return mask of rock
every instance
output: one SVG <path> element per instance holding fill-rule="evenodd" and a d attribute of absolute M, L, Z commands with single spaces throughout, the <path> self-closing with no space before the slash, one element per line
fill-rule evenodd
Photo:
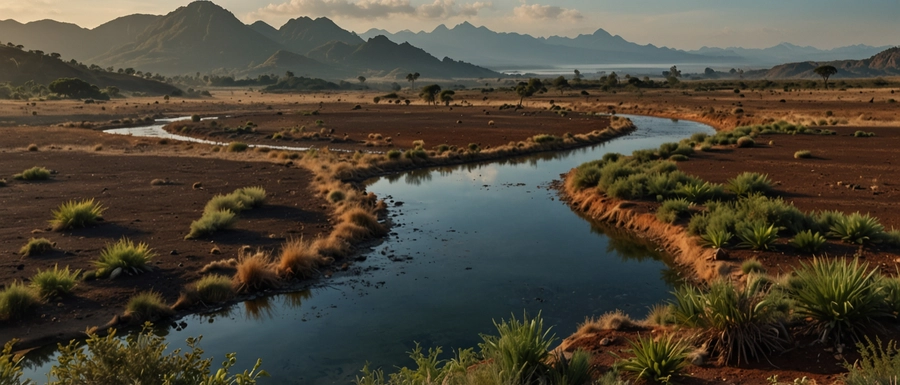
<path fill-rule="evenodd" d="M 177 255 L 179 254 L 177 250 L 172 250 L 171 252 L 170 250 L 170 255 Z"/>
<path fill-rule="evenodd" d="M 115 279 L 120 275 L 122 274 L 123 270 L 121 267 L 119 267 L 115 269 L 110 273 L 109 278 L 111 280 Z"/>
<path fill-rule="evenodd" d="M 705 361 L 705 357 L 704 356 L 700 354 L 696 354 L 691 357 L 691 364 L 695 366 L 700 366 L 704 365 Z"/>
<path fill-rule="evenodd" d="M 605 337 L 598 343 L 602 346 L 607 346 L 611 344 L 612 342 L 612 341 L 609 337 Z"/>
<path fill-rule="evenodd" d="M 717 248 L 713 255 L 713 260 L 727 260 L 728 258 L 728 252 L 721 248 Z"/>

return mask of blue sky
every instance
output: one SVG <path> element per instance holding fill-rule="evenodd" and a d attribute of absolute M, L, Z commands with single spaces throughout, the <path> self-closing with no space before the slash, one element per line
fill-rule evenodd
<path fill-rule="evenodd" d="M 404 29 L 429 31 L 439 24 L 454 25 L 466 21 L 498 31 L 526 33 L 538 36 L 589 34 L 600 28 L 634 42 L 686 49 L 694 49 L 704 46 L 763 48 L 783 42 L 827 48 L 854 44 L 883 45 L 900 45 L 900 0 L 742 0 L 565 0 L 561 1 L 483 0 L 217 0 L 216 3 L 228 9 L 245 22 L 265 20 L 277 28 L 290 18 L 302 16 L 327 16 L 346 29 L 362 32 L 374 27 L 393 32 Z M 183 0 L 137 1 L 133 0 L 0 0 L 0 18 L 24 22 L 49 18 L 78 24 L 90 28 L 119 16 L 135 13 L 165 14 L 188 2 Z"/>

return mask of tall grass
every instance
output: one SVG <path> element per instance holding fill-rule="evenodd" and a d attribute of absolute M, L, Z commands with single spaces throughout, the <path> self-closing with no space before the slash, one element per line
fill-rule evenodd
<path fill-rule="evenodd" d="M 499 366 L 501 373 L 505 373 L 509 379 L 516 378 L 517 382 L 528 383 L 537 378 L 547 370 L 548 350 L 556 338 L 550 334 L 550 328 L 545 330 L 540 315 L 530 320 L 525 314 L 521 321 L 512 316 L 509 321 L 493 322 L 499 333 L 499 337 L 491 336 L 483 336 L 483 341 L 480 345 L 484 359 L 494 360 Z"/>
<path fill-rule="evenodd" d="M 125 314 L 132 317 L 137 320 L 146 321 L 159 319 L 173 314 L 172 310 L 166 303 L 160 293 L 152 291 L 148 292 L 142 292 L 135 295 L 131 298 L 126 306 L 126 310 Z"/>
<path fill-rule="evenodd" d="M 312 276 L 320 266 L 324 265 L 332 261 L 332 258 L 323 257 L 313 245 L 311 242 L 300 239 L 295 239 L 287 242 L 282 245 L 281 253 L 277 259 L 277 265 L 276 269 L 280 275 L 304 278 Z"/>
<path fill-rule="evenodd" d="M 95 203 L 94 198 L 88 200 L 74 201 L 68 201 L 60 205 L 57 209 L 52 211 L 52 219 L 50 223 L 54 231 L 59 231 L 73 228 L 82 227 L 97 223 L 102 219 L 102 215 L 105 210 L 99 203 Z"/>
<path fill-rule="evenodd" d="M 900 351 L 897 347 L 897 342 L 893 340 L 884 345 L 879 337 L 874 342 L 866 336 L 865 343 L 860 342 L 856 344 L 860 357 L 854 364 L 844 363 L 848 372 L 843 378 L 845 385 L 891 385 L 900 383 Z"/>
<path fill-rule="evenodd" d="M 212 274 L 203 277 L 193 284 L 193 289 L 197 294 L 198 298 L 202 301 L 212 303 L 224 302 L 230 299 L 234 296 L 234 290 L 231 278 L 217 274 Z"/>
<path fill-rule="evenodd" d="M 204 214 L 201 218 L 191 223 L 190 227 L 190 231 L 185 237 L 185 239 L 195 239 L 212 234 L 220 230 L 230 228 L 236 220 L 236 216 L 235 213 L 229 210 L 223 210 Z"/>
<path fill-rule="evenodd" d="M 93 263 L 97 268 L 97 276 L 101 277 L 106 276 L 113 272 L 116 268 L 121 268 L 123 272 L 131 274 L 138 274 L 151 269 L 149 263 L 156 255 L 148 244 L 142 242 L 135 244 L 131 239 L 123 238 L 113 244 L 108 244 L 101 252 L 99 259 Z"/>
<path fill-rule="evenodd" d="M 36 166 L 29 169 L 23 171 L 14 175 L 13 178 L 17 180 L 24 180 L 28 181 L 41 180 L 45 180 L 49 179 L 51 175 L 51 171 L 43 167 L 38 167 Z"/>
<path fill-rule="evenodd" d="M 268 289 L 277 286 L 279 282 L 275 267 L 271 260 L 269 255 L 265 252 L 257 251 L 258 252 L 242 254 L 238 259 L 238 262 L 233 280 L 236 288 L 240 291 L 257 290 Z"/>
<path fill-rule="evenodd" d="M 48 298 L 70 294 L 77 283 L 81 270 L 70 270 L 68 266 L 61 270 L 56 264 L 52 270 L 47 270 L 41 271 L 39 268 L 37 272 L 31 279 L 31 286 L 37 289 L 43 298 Z"/>
<path fill-rule="evenodd" d="M 672 383 L 678 377 L 682 375 L 687 365 L 686 361 L 687 355 L 687 345 L 670 334 L 656 339 L 652 337 L 639 335 L 635 341 L 628 341 L 631 347 L 630 351 L 634 357 L 621 361 L 616 364 L 617 369 L 628 373 L 637 379 L 652 382 Z"/>
<path fill-rule="evenodd" d="M 737 176 L 728 180 L 725 186 L 726 189 L 737 195 L 745 196 L 756 193 L 768 194 L 772 189 L 772 183 L 767 174 L 762 174 L 751 172 L 743 172 Z"/>
<path fill-rule="evenodd" d="M 20 249 L 19 253 L 25 257 L 32 256 L 42 254 L 51 251 L 55 247 L 55 243 L 45 238 L 32 238 Z"/>

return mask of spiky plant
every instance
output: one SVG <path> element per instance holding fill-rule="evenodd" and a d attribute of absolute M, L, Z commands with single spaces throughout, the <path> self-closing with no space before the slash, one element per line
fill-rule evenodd
<path fill-rule="evenodd" d="M 616 368 L 621 371 L 627 372 L 637 379 L 655 382 L 670 383 L 677 377 L 681 376 L 687 365 L 686 361 L 687 355 L 687 345 L 670 334 L 656 339 L 652 337 L 639 335 L 635 341 L 628 341 L 631 347 L 630 352 L 634 354 L 634 357 L 617 362 Z"/>
<path fill-rule="evenodd" d="M 772 187 L 771 188 L 772 183 L 767 174 L 762 174 L 751 172 L 744 172 L 733 178 L 728 180 L 725 185 L 726 189 L 739 196 L 747 196 L 754 193 L 761 193 L 765 194 L 771 191 Z"/>
<path fill-rule="evenodd" d="M 93 199 L 77 201 L 68 201 L 60 205 L 57 209 L 52 211 L 52 219 L 50 223 L 54 231 L 58 231 L 90 225 L 102 220 L 102 214 L 106 209 L 97 203 Z"/>
<path fill-rule="evenodd" d="M 774 248 L 774 243 L 778 238 L 778 229 L 773 225 L 768 225 L 761 222 L 752 224 L 739 233 L 739 238 L 743 241 L 738 244 L 739 247 L 746 247 L 755 250 L 769 250 Z"/>
<path fill-rule="evenodd" d="M 483 343 L 479 344 L 485 359 L 493 360 L 508 378 L 518 383 L 528 383 L 547 371 L 548 349 L 556 338 L 550 334 L 550 329 L 544 329 L 543 321 L 540 315 L 530 319 L 524 314 L 521 321 L 512 316 L 509 321 L 493 322 L 499 333 L 499 337 L 483 335 Z"/>
<path fill-rule="evenodd" d="M 884 227 L 879 223 L 877 219 L 872 217 L 868 214 L 862 215 L 858 212 L 837 219 L 831 227 L 830 235 L 849 243 L 864 244 L 879 241 L 882 237 L 884 233 Z"/>
<path fill-rule="evenodd" d="M 810 253 L 818 252 L 827 241 L 825 237 L 818 232 L 814 232 L 811 230 L 807 230 L 802 232 L 797 233 L 794 238 L 789 243 L 798 250 L 803 252 Z"/>
<path fill-rule="evenodd" d="M 56 264 L 52 270 L 43 270 L 38 269 L 37 273 L 31 278 L 31 286 L 37 289 L 44 298 L 49 298 L 57 296 L 66 295 L 70 294 L 76 285 L 81 270 L 70 270 L 68 266 L 61 270 Z"/>
<path fill-rule="evenodd" d="M 125 272 L 132 274 L 136 274 L 151 270 L 150 262 L 156 255 L 148 244 L 142 242 L 135 244 L 131 239 L 123 238 L 113 244 L 108 244 L 101 252 L 99 259 L 93 263 L 97 268 L 97 276 L 102 277 L 108 275 L 115 269 L 120 268 Z"/>
<path fill-rule="evenodd" d="M 718 229 L 708 228 L 706 234 L 701 236 L 706 246 L 714 248 L 721 248 L 729 244 L 727 242 L 733 238 L 733 234 L 727 231 L 722 229 Z"/>

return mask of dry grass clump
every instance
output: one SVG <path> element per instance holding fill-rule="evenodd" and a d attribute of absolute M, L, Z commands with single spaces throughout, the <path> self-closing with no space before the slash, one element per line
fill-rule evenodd
<path fill-rule="evenodd" d="M 22 256 L 26 257 L 40 254 L 51 251 L 55 246 L 57 244 L 45 238 L 31 238 L 28 243 L 21 248 L 19 252 Z"/>
<path fill-rule="evenodd" d="M 52 211 L 53 220 L 49 221 L 54 232 L 77 227 L 84 227 L 102 220 L 102 214 L 105 209 L 99 203 L 95 203 L 93 198 L 88 200 L 76 201 L 72 200 L 61 204 L 57 209 Z"/>
<path fill-rule="evenodd" d="M 367 209 L 358 206 L 346 209 L 339 218 L 339 224 L 334 228 L 333 236 L 346 240 L 352 243 L 373 237 L 382 236 L 387 233 L 385 226 L 378 222 L 377 217 Z"/>
<path fill-rule="evenodd" d="M 38 151 L 38 147 L 36 144 L 32 143 L 33 144 L 29 144 L 26 149 L 29 151 L 33 152 Z"/>
<path fill-rule="evenodd" d="M 211 262 L 204 266 L 199 272 L 203 274 L 213 271 L 225 271 L 232 272 L 236 271 L 238 263 L 237 259 L 231 258 Z"/>
<path fill-rule="evenodd" d="M 20 319 L 29 314 L 36 307 L 42 302 L 39 293 L 34 289 L 19 282 L 14 282 L 0 292 L 0 319 L 11 320 Z"/>
<path fill-rule="evenodd" d="M 235 294 L 235 290 L 232 279 L 227 276 L 215 274 L 205 276 L 188 287 L 186 291 L 182 293 L 177 301 L 172 307 L 174 309 L 182 309 L 198 302 L 207 303 L 219 303 L 227 301 L 233 298 Z"/>
<path fill-rule="evenodd" d="M 236 270 L 233 280 L 234 285 L 239 291 L 258 290 L 271 288 L 277 286 L 279 278 L 277 273 L 269 255 L 261 250 L 251 254 L 242 254 L 237 261 Z"/>
<path fill-rule="evenodd" d="M 338 257 L 346 255 L 350 250 L 350 244 L 344 239 L 337 237 L 334 233 L 329 238 L 320 238 L 313 242 L 312 247 L 316 249 L 322 256 L 333 256 Z"/>
<path fill-rule="evenodd" d="M 172 315 L 174 311 L 166 303 L 160 293 L 151 291 L 149 292 L 142 292 L 132 297 L 126 306 L 125 316 L 129 316 L 138 321 L 150 321 L 155 320 Z"/>
<path fill-rule="evenodd" d="M 614 311 L 605 313 L 598 318 L 588 318 L 579 327 L 576 333 L 580 335 L 591 333 L 597 333 L 606 330 L 620 330 L 635 327 L 639 325 L 626 314 L 620 310 L 616 310 Z"/>
<path fill-rule="evenodd" d="M 298 240 L 291 240 L 283 244 L 281 253 L 278 259 L 276 270 L 281 276 L 287 276 L 305 278 L 313 275 L 318 267 L 331 263 L 333 259 L 319 254 L 318 250 L 314 247 L 313 243 L 300 239 Z"/>

